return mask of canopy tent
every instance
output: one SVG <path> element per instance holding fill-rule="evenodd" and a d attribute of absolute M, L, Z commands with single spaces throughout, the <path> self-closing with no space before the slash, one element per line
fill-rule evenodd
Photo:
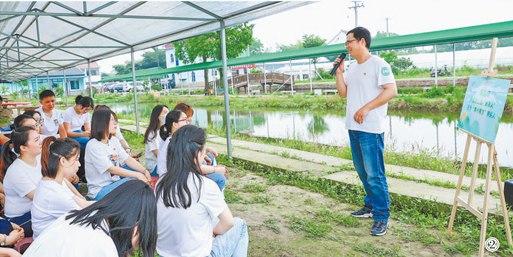
<path fill-rule="evenodd" d="M 370 50 L 375 51 L 404 48 L 432 45 L 454 43 L 490 39 L 494 37 L 513 37 L 513 21 L 507 21 L 496 23 L 488 24 L 459 28 L 420 33 L 405 35 L 386 37 L 373 39 Z M 235 66 L 247 64 L 277 62 L 298 59 L 315 58 L 325 56 L 333 56 L 338 55 L 346 49 L 343 44 L 330 45 L 275 53 L 266 53 L 244 57 L 228 59 L 228 66 Z M 174 73 L 178 73 L 197 70 L 222 68 L 222 61 L 214 61 L 181 66 L 165 69 L 149 71 L 147 70 L 136 70 L 136 78 L 154 77 Z M 128 80 L 132 78 L 132 74 L 125 74 L 123 75 L 109 77 L 102 79 L 103 82 Z"/>
<path fill-rule="evenodd" d="M 0 81 L 19 81 L 51 71 L 59 70 L 130 52 L 132 57 L 132 78 L 135 84 L 134 51 L 141 50 L 209 32 L 221 30 L 223 60 L 226 62 L 225 28 L 311 3 L 299 1 L 286 2 L 276 1 L 200 1 L 196 2 L 182 1 L 124 2 L 77 1 L 69 2 L 47 1 L 10 1 L 0 3 Z M 228 122 L 227 127 L 227 142 L 228 154 L 231 159 L 230 127 Z M 137 131 L 139 134 L 137 102 L 137 90 L 134 89 Z M 227 120 L 229 121 L 229 106 L 228 95 L 225 93 L 225 105 Z M 227 69 L 226 63 L 222 68 Z M 228 81 L 225 75 L 224 82 Z"/>
<path fill-rule="evenodd" d="M 304 5 L 310 2 L 299 2 L 225 1 L 177 2 L 173 1 L 137 2 L 91 2 L 87 1 L 65 2 L 41 1 L 12 1 L 8 2 L 0 2 L 0 79 L 8 81 L 17 81 L 50 71 L 78 65 L 134 51 L 141 50 L 220 29 L 220 20 L 227 27 L 245 22 Z"/>

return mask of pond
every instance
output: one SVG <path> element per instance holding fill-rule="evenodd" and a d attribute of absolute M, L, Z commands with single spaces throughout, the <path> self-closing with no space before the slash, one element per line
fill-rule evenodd
<path fill-rule="evenodd" d="M 285 110 L 238 110 L 232 108 L 230 115 L 232 129 L 239 133 L 248 134 L 259 137 L 280 138 L 294 139 L 309 142 L 313 142 L 338 146 L 344 146 L 349 144 L 347 131 L 345 127 L 345 113 L 337 110 L 325 112 L 320 112 Z M 386 146 L 400 152 L 413 153 L 420 151 L 427 151 L 435 155 L 461 159 L 463 154 L 467 136 L 455 128 L 459 113 L 432 113 L 415 111 L 417 112 L 391 112 L 388 117 L 385 132 L 386 138 L 385 142 Z M 513 118 L 506 115 L 500 125 L 496 141 L 496 147 L 498 154 L 498 159 L 501 166 L 513 167 L 513 156 L 509 152 L 513 138 Z M 194 123 L 201 127 L 211 126 L 220 128 L 224 127 L 224 109 L 195 108 Z M 112 104 L 113 111 L 126 115 L 133 114 L 133 105 Z M 141 117 L 149 117 L 154 104 L 140 104 L 139 108 Z M 487 147 L 481 147 L 481 162 L 485 162 L 487 154 Z M 473 161 L 475 150 L 475 143 L 472 143 L 468 161 Z"/>

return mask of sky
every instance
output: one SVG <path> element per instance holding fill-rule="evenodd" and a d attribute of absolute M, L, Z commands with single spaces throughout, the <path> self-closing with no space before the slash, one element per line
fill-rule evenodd
<path fill-rule="evenodd" d="M 358 9 L 358 25 L 368 28 L 373 36 L 378 31 L 386 31 L 386 18 L 389 18 L 389 32 L 400 34 L 408 34 L 477 25 L 497 22 L 513 20 L 513 0 L 380 0 L 366 0 L 360 1 L 365 6 Z M 298 41 L 304 34 L 313 34 L 330 41 L 342 30 L 349 30 L 355 27 L 355 18 L 354 9 L 347 8 L 353 5 L 353 1 L 343 0 L 324 0 L 257 20 L 249 22 L 254 25 L 254 37 L 260 39 L 264 47 L 275 51 L 278 44 L 292 44 Z M 131 59 L 129 54 L 98 61 L 102 72 L 111 72 L 113 64 L 120 64 Z M 135 60 L 142 59 L 142 51 L 135 53 Z M 342 37 L 342 43 L 346 37 Z"/>

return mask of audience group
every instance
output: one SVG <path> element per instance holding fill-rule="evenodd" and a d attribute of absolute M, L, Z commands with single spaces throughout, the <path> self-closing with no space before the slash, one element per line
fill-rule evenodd
<path fill-rule="evenodd" d="M 194 111 L 188 104 L 180 103 L 171 110 L 165 105 L 157 105 L 152 110 L 149 124 L 142 140 L 145 145 L 145 165 L 141 164 L 122 135 L 116 114 L 106 105 L 95 105 L 92 98 L 85 96 L 76 96 L 75 105 L 63 111 L 56 109 L 55 94 L 50 90 L 44 90 L 39 96 L 41 106 L 35 110 L 27 111 L 14 119 L 11 131 L 0 135 L 0 256 L 114 256 L 124 257 L 132 255 L 136 251 L 144 257 L 164 256 L 247 256 L 248 242 L 247 226 L 242 219 L 234 218 L 224 199 L 227 167 L 216 162 L 217 152 L 213 148 L 206 146 L 206 134 L 201 128 L 191 125 Z"/>

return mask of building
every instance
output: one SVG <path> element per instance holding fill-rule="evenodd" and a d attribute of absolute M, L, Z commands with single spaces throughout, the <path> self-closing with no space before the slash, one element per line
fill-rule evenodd
<path fill-rule="evenodd" d="M 204 86 L 204 82 L 205 72 L 208 72 L 208 80 L 212 81 L 216 79 L 217 73 L 215 70 L 195 70 L 197 71 L 192 71 L 175 74 L 169 74 L 169 79 L 174 81 L 177 87 L 195 86 L 202 87 Z M 180 66 L 186 64 L 181 60 L 176 57 L 175 47 L 170 43 L 164 46 L 165 51 L 166 63 L 166 68 L 171 68 Z M 200 63 L 203 61 L 198 57 L 193 63 Z"/>
<path fill-rule="evenodd" d="M 100 67 L 97 62 L 90 63 L 91 80 L 91 84 L 94 88 L 99 86 L 99 81 L 101 80 L 101 76 Z M 85 82 L 85 88 L 88 88 L 89 84 L 89 74 L 87 71 L 88 66 L 87 64 L 83 64 L 83 65 L 76 66 L 83 71 L 85 75 L 84 84 Z"/>
<path fill-rule="evenodd" d="M 66 88 L 63 86 L 66 80 L 68 94 L 73 95 L 79 94 L 83 92 L 86 88 L 85 83 L 85 71 L 77 67 L 72 67 L 74 68 L 69 68 L 62 71 L 49 72 L 48 74 L 40 74 L 39 76 L 29 79 L 29 87 L 33 94 L 37 94 L 41 89 L 50 89 L 55 91 L 59 88 Z"/>

